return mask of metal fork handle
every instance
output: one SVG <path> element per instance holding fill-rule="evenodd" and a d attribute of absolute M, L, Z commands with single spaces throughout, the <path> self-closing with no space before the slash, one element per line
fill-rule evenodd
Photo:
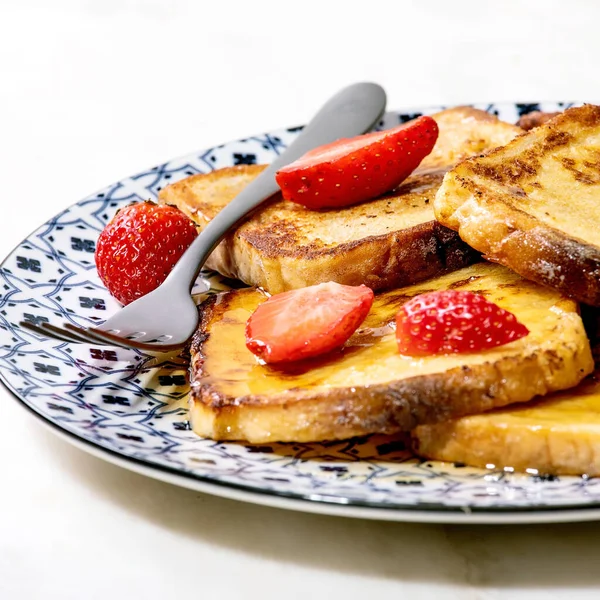
<path fill-rule="evenodd" d="M 180 259 L 166 280 L 165 285 L 173 281 L 189 280 L 191 288 L 208 257 L 228 231 L 279 190 L 275 177 L 277 170 L 299 158 L 308 151 L 322 145 L 333 142 L 343 137 L 350 137 L 367 132 L 379 121 L 385 109 L 386 95 L 382 87 L 374 83 L 362 82 L 346 87 L 330 99 L 304 128 L 300 134 L 286 150 L 281 154 L 255 179 L 248 185 L 210 221 Z"/>

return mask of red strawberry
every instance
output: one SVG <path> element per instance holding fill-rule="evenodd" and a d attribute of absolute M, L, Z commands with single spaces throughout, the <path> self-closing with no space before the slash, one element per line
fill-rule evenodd
<path fill-rule="evenodd" d="M 367 316 L 373 301 L 373 291 L 365 286 L 348 286 L 333 282 L 329 282 L 274 295 L 260 305 L 250 317 L 246 325 L 246 344 L 249 350 L 268 363 L 282 363 L 308 358 L 328 352 L 343 345 Z"/>
<path fill-rule="evenodd" d="M 95 253 L 96 266 L 101 279 L 111 294 L 123 304 L 127 304 L 155 289 L 163 282 L 181 256 L 198 235 L 195 225 L 185 214 L 175 207 L 146 201 L 130 205 L 118 211 L 99 236 Z"/>
<path fill-rule="evenodd" d="M 514 315 L 478 294 L 473 292 L 448 290 L 444 291 L 427 293 L 416 296 L 404 304 L 396 316 L 396 336 L 400 353 L 416 356 L 446 353 L 464 353 L 477 352 L 505 344 L 526 336 L 530 331 L 516 319 Z"/>
<path fill-rule="evenodd" d="M 343 139 L 310 151 L 299 159 L 279 170 L 276 175 L 276 180 L 281 189 L 284 199 L 298 203 L 312 209 L 342 207 L 374 198 L 395 188 L 414 171 L 423 159 L 432 151 L 438 135 L 438 126 L 431 117 L 424 116 L 393 129 L 371 133 L 349 139 Z"/>

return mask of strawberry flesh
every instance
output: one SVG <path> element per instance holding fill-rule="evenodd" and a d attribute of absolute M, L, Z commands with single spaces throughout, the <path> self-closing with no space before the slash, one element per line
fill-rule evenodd
<path fill-rule="evenodd" d="M 395 128 L 379 132 L 375 132 L 348 139 L 342 139 L 310 151 L 294 162 L 280 169 L 276 175 L 276 180 L 281 189 L 283 198 L 312 209 L 344 207 L 374 198 L 395 188 L 410 175 L 433 149 L 438 135 L 438 126 L 431 117 L 424 116 Z"/>
<path fill-rule="evenodd" d="M 487 300 L 483 295 L 466 291 L 449 290 L 427 293 L 416 296 L 403 305 L 396 316 L 396 337 L 400 353 L 413 356 L 423 356 L 450 353 L 469 353 L 482 351 L 512 342 L 525 336 L 530 332 L 512 313 Z"/>
<path fill-rule="evenodd" d="M 329 282 L 281 293 L 270 297 L 255 310 L 248 320 L 246 326 L 246 346 L 253 353 L 267 363 L 284 363 L 305 359 L 323 354 L 342 346 L 365 319 L 371 307 L 374 295 L 372 290 L 365 286 L 348 286 L 333 282 Z"/>

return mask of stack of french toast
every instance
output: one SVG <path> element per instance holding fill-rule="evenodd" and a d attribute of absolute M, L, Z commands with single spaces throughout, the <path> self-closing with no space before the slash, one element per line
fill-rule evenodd
<path fill-rule="evenodd" d="M 584 105 L 532 124 L 529 132 L 474 108 L 458 107 L 432 115 L 440 131 L 433 150 L 398 188 L 373 200 L 341 208 L 314 211 L 276 195 L 220 243 L 206 266 L 247 286 L 209 297 L 201 306 L 201 323 L 191 346 L 191 423 L 196 434 L 219 440 L 245 440 L 251 443 L 331 440 L 375 433 L 411 432 L 415 453 L 427 458 L 551 473 L 594 475 L 600 473 L 600 385 L 595 377 L 593 356 L 599 321 L 595 308 L 600 302 L 600 106 Z M 246 348 L 244 332 L 249 316 L 271 295 L 328 281 L 354 286 L 364 284 L 376 292 L 368 317 L 341 348 L 323 355 L 283 366 L 265 364 Z M 514 342 L 478 352 L 408 357 L 397 352 L 393 319 L 402 305 L 417 295 L 437 290 L 474 291 L 514 314 L 530 333 Z M 162 189 L 159 201 L 180 207 L 201 229 L 265 167 L 243 164 L 189 177 Z"/>

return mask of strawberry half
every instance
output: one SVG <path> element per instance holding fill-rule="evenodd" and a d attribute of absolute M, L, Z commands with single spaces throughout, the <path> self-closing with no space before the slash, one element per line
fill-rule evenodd
<path fill-rule="evenodd" d="M 404 304 L 396 316 L 396 337 L 400 353 L 415 356 L 420 356 L 444 353 L 471 353 L 493 348 L 520 339 L 529 333 L 528 329 L 516 319 L 514 315 L 479 294 L 471 292 L 450 290 L 427 293 L 416 296 Z"/>
<path fill-rule="evenodd" d="M 343 207 L 374 198 L 395 188 L 415 170 L 424 158 L 432 151 L 438 136 L 438 126 L 431 117 L 423 116 L 395 128 L 337 141 L 310 151 L 299 159 L 279 170 L 276 175 L 276 180 L 281 189 L 283 198 L 313 209 Z"/>
<path fill-rule="evenodd" d="M 100 234 L 96 247 L 95 258 L 98 274 L 110 293 L 123 304 L 127 304 L 152 291 L 163 282 L 181 256 L 197 236 L 197 230 L 193 222 L 176 207 L 146 201 L 133 204 L 119 210 Z"/>
<path fill-rule="evenodd" d="M 348 286 L 333 282 L 329 282 L 274 295 L 260 305 L 249 318 L 246 325 L 246 345 L 249 350 L 267 363 L 281 363 L 295 361 L 323 354 L 343 345 L 365 319 L 371 307 L 374 295 L 372 290 L 365 286 Z"/>

